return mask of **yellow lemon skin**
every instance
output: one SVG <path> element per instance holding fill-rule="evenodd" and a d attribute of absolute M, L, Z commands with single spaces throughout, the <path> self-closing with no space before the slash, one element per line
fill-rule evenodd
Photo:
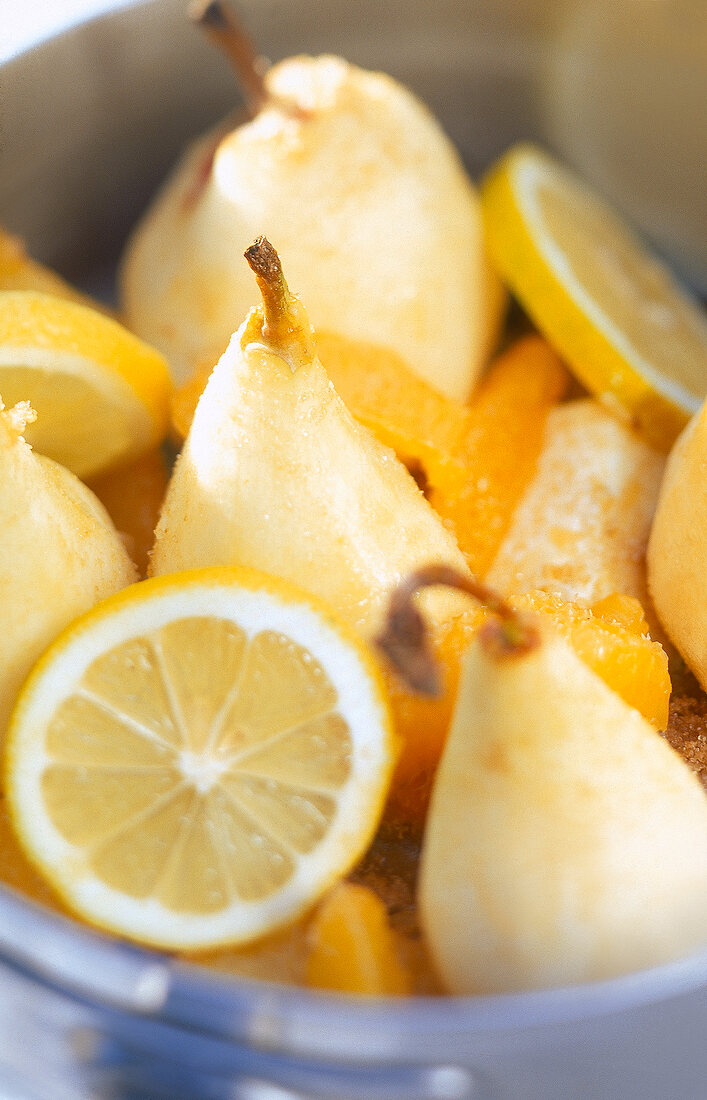
<path fill-rule="evenodd" d="M 532 319 L 591 393 L 634 427 L 653 445 L 666 452 L 705 396 L 704 364 L 707 353 L 707 322 L 699 306 L 614 211 L 577 178 L 538 147 L 521 144 L 505 154 L 482 182 L 482 198 L 489 251 L 499 272 Z"/>
<path fill-rule="evenodd" d="M 5 771 L 13 823 L 23 848 L 69 910 L 89 923 L 137 941 L 170 950 L 192 951 L 253 942 L 298 920 L 358 860 L 370 842 L 381 815 L 395 757 L 395 745 L 381 676 L 367 647 L 322 604 L 280 580 L 249 570 L 207 569 L 142 581 L 106 600 L 66 628 L 35 666 L 13 711 Z"/>
<path fill-rule="evenodd" d="M 7 405 L 28 399 L 38 414 L 36 422 L 27 426 L 26 438 L 35 448 L 85 478 L 133 458 L 159 444 L 167 433 L 172 385 L 167 365 L 162 356 L 112 319 L 83 304 L 37 291 L 0 291 L 0 393 Z"/>

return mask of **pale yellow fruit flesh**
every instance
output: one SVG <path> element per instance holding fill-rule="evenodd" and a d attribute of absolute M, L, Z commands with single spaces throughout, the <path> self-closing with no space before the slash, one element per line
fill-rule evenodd
<path fill-rule="evenodd" d="M 68 842 L 81 848 L 92 871 L 106 884 L 134 898 L 156 898 L 169 909 L 202 915 L 224 908 L 237 898 L 256 902 L 277 890 L 291 877 L 298 856 L 311 850 L 329 829 L 337 808 L 336 791 L 349 779 L 351 746 L 348 726 L 336 709 L 337 694 L 321 666 L 303 649 L 280 634 L 264 631 L 250 639 L 231 621 L 191 617 L 125 643 L 93 662 L 73 695 L 57 711 L 47 733 L 48 765 L 42 778 L 42 791 L 51 822 Z M 125 668 L 133 670 L 129 696 L 125 692 Z M 214 654 L 214 661 L 204 662 L 204 652 Z"/>
<path fill-rule="evenodd" d="M 380 627 L 391 589 L 414 568 L 439 560 L 467 572 L 458 547 L 397 457 L 353 419 L 331 384 L 319 360 L 313 357 L 294 368 L 265 342 L 262 312 L 255 309 L 236 335 L 211 376 L 198 405 L 190 431 L 171 479 L 158 525 L 151 561 L 153 576 L 209 565 L 245 565 L 279 575 L 326 600 L 333 610 L 369 637 Z M 440 589 L 425 594 L 423 601 L 436 617 L 448 616 L 467 604 Z"/>
<path fill-rule="evenodd" d="M 161 356 L 113 320 L 82 304 L 44 293 L 29 291 L 0 292 L 0 392 L 6 405 L 29 399 L 38 415 L 35 423 L 27 425 L 27 440 L 38 450 L 85 478 L 121 461 L 125 461 L 159 444 L 166 435 L 171 384 L 166 363 Z"/>
<path fill-rule="evenodd" d="M 543 988 L 604 979 L 681 957 L 707 943 L 707 797 L 697 777 L 642 716 L 602 683 L 562 640 L 547 638 L 528 655 L 500 657 L 487 653 L 477 639 L 468 650 L 453 724 L 435 783 L 422 854 L 420 901 L 423 929 L 447 991 L 463 994 Z"/>
<path fill-rule="evenodd" d="M 134 568 L 108 516 L 97 499 L 75 476 L 58 464 L 33 452 L 21 436 L 25 423 L 13 421 L 13 410 L 0 411 L 0 533 L 0 589 L 5 627 L 0 635 L 0 737 L 3 733 L 21 683 L 42 651 L 70 621 L 100 600 L 135 580 Z"/>
<path fill-rule="evenodd" d="M 703 686 L 707 690 L 707 579 L 706 558 L 707 536 L 707 479 L 704 474 L 707 451 L 707 407 L 703 407 L 680 436 L 669 457 L 648 545 L 648 583 L 656 611 L 665 630 Z"/>
<path fill-rule="evenodd" d="M 178 383 L 184 382 L 205 359 L 217 360 L 239 322 L 256 300 L 250 275 L 238 259 L 254 238 L 265 231 L 280 255 L 291 286 L 306 301 L 315 329 L 379 345 L 400 354 L 409 367 L 443 394 L 461 401 L 469 396 L 498 332 L 506 296 L 485 252 L 479 199 L 454 148 L 426 108 L 392 79 L 327 56 L 291 58 L 272 67 L 265 78 L 271 95 L 256 118 L 221 138 L 209 136 L 187 156 L 137 229 L 126 250 L 121 281 L 124 309 L 131 327 L 165 353 Z M 213 164 L 203 174 L 215 146 Z"/>
<path fill-rule="evenodd" d="M 558 406 L 549 415 L 537 471 L 516 510 L 511 526 L 486 577 L 488 583 L 507 594 L 541 589 L 569 600 L 595 602 L 616 591 L 634 596 L 647 608 L 645 551 L 664 466 L 664 457 L 593 400 L 585 399 Z"/>
<path fill-rule="evenodd" d="M 649 442 L 667 452 L 689 417 L 696 411 L 705 395 L 704 365 L 707 354 L 707 324 L 700 307 L 629 228 L 589 187 L 535 146 L 523 145 L 511 149 L 490 172 L 481 189 L 490 251 L 499 271 L 533 320 L 589 390 L 636 427 Z"/>

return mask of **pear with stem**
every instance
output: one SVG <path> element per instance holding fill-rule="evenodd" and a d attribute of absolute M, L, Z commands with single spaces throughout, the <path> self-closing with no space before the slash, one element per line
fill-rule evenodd
<path fill-rule="evenodd" d="M 276 251 L 261 237 L 245 253 L 262 294 L 263 305 L 252 310 L 210 376 L 169 484 L 151 557 L 151 573 L 160 574 L 197 566 L 236 564 L 259 568 L 288 579 L 320 597 L 363 632 L 370 635 L 380 623 L 388 593 L 407 572 L 430 560 L 466 569 L 459 549 L 399 459 L 349 414 L 316 356 L 312 332 L 302 303 L 289 292 Z M 458 597 L 434 592 L 434 617 L 453 613 Z"/>
<path fill-rule="evenodd" d="M 527 990 L 600 980 L 674 960 L 707 944 L 707 796 L 697 776 L 645 719 L 599 679 L 564 640 L 515 616 L 496 601 L 505 618 L 488 620 L 465 654 L 455 711 L 433 788 L 423 845 L 419 884 L 421 923 L 438 972 L 449 992 L 460 994 Z"/>
<path fill-rule="evenodd" d="M 187 152 L 135 231 L 125 251 L 121 277 L 123 310 L 131 328 L 167 356 L 178 384 L 222 353 L 239 318 L 254 304 L 251 281 L 233 260 L 263 230 L 276 244 L 291 283 L 304 298 L 317 333 L 389 348 L 441 393 L 461 401 L 468 397 L 498 332 L 505 295 L 485 256 L 480 201 L 455 149 L 431 114 L 408 90 L 384 74 L 367 72 L 334 56 L 287 58 L 261 76 L 253 51 L 224 4 L 213 1 L 197 5 L 197 19 L 235 63 L 245 87 L 250 119 L 234 127 L 232 121 L 205 137 Z"/>

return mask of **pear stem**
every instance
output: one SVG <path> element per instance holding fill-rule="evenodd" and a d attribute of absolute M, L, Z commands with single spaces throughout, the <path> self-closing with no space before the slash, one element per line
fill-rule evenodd
<path fill-rule="evenodd" d="M 262 297 L 264 318 L 263 335 L 272 348 L 289 362 L 293 371 L 315 354 L 311 330 L 306 323 L 300 303 L 289 292 L 278 253 L 266 237 L 260 236 L 244 253 L 246 260 L 253 271 Z"/>
<path fill-rule="evenodd" d="M 440 696 L 442 689 L 440 673 L 430 646 L 428 629 L 422 615 L 412 600 L 419 591 L 427 587 L 442 585 L 467 593 L 486 607 L 495 617 L 482 627 L 479 634 L 480 640 L 490 654 L 498 659 L 521 655 L 535 648 L 541 642 L 538 630 L 530 620 L 512 608 L 499 594 L 472 575 L 465 575 L 450 566 L 431 564 L 414 572 L 399 584 L 392 592 L 385 624 L 375 643 L 411 690 L 423 695 Z"/>
<path fill-rule="evenodd" d="M 192 21 L 204 30 L 206 34 L 231 62 L 242 88 L 249 117 L 254 119 L 268 98 L 264 77 L 267 67 L 263 58 L 258 55 L 249 36 L 230 8 L 220 0 L 192 0 L 189 9 L 189 15 Z"/>

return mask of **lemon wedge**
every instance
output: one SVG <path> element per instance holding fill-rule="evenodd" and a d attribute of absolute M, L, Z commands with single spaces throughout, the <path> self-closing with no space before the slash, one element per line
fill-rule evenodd
<path fill-rule="evenodd" d="M 7 755 L 7 791 L 14 827 L 24 849 L 70 910 L 89 922 L 139 942 L 169 949 L 192 949 L 247 942 L 296 919 L 357 860 L 370 841 L 381 814 L 395 753 L 387 706 L 377 667 L 362 641 L 330 617 L 328 610 L 286 583 L 249 570 L 214 567 L 140 582 L 103 602 L 69 627 L 48 650 L 26 682 L 11 719 Z"/>
<path fill-rule="evenodd" d="M 31 290 L 0 291 L 0 394 L 7 407 L 27 399 L 38 414 L 36 422 L 28 427 L 25 439 L 38 450 L 84 478 L 137 456 L 160 442 L 167 433 L 171 384 L 168 367 L 162 356 L 109 317 L 78 302 Z"/>
<path fill-rule="evenodd" d="M 667 450 L 707 394 L 707 321 L 699 305 L 675 281 L 666 267 L 654 257 L 608 205 L 580 180 L 537 147 L 522 144 L 509 151 L 490 172 L 481 188 L 489 250 L 499 271 L 536 325 L 559 351 L 588 390 L 625 418 L 654 445 Z"/>

